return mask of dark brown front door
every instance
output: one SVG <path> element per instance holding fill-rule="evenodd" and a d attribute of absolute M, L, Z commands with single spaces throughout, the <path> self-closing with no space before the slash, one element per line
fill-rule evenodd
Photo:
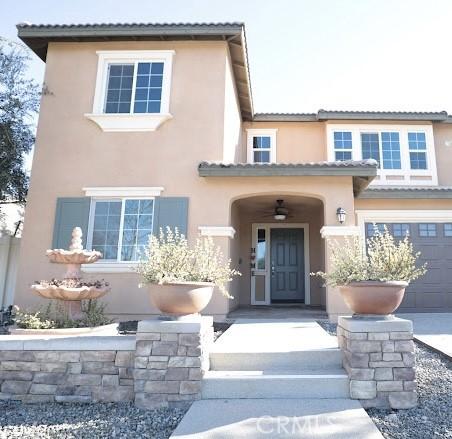
<path fill-rule="evenodd" d="M 304 229 L 290 228 L 275 228 L 271 230 L 271 303 L 286 302 L 305 302 L 305 280 L 304 265 Z"/>

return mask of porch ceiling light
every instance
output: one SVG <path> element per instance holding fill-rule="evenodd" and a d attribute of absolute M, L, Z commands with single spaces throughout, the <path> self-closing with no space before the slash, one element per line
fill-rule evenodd
<path fill-rule="evenodd" d="M 343 208 L 339 207 L 336 212 L 338 222 L 341 224 L 342 224 L 345 222 L 346 218 L 346 212 Z"/>
<path fill-rule="evenodd" d="M 284 214 L 275 214 L 274 217 L 275 220 L 280 221 L 284 221 L 286 219 L 286 215 Z"/>

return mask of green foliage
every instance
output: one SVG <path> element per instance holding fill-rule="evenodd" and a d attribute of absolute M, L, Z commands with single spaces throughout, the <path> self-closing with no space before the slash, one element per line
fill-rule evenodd
<path fill-rule="evenodd" d="M 415 266 L 421 252 L 415 252 L 412 244 L 407 235 L 403 240 L 397 241 L 388 231 L 386 227 L 382 233 L 374 226 L 374 236 L 367 240 L 367 253 L 362 240 L 357 237 L 346 239 L 344 243 L 333 242 L 330 246 L 332 270 L 328 273 L 320 272 L 310 274 L 321 277 L 331 286 L 345 285 L 355 281 L 405 281 L 409 283 L 426 273 L 426 263 L 419 267 Z"/>
<path fill-rule="evenodd" d="M 113 323 L 113 320 L 109 319 L 105 314 L 105 310 L 106 304 L 99 303 L 95 300 L 82 301 L 83 317 L 79 320 L 74 320 L 70 319 L 69 315 L 63 304 L 57 301 L 49 303 L 44 310 L 41 309 L 35 312 L 21 312 L 20 310 L 16 312 L 16 323 L 19 328 L 26 329 L 51 329 L 74 328 L 96 327 Z"/>
<path fill-rule="evenodd" d="M 219 247 L 215 245 L 211 237 L 197 239 L 195 245 L 191 248 L 184 236 L 178 232 L 177 228 L 173 231 L 168 227 L 165 233 L 161 228 L 158 237 L 151 235 L 145 254 L 145 258 L 141 260 L 136 270 L 141 276 L 145 284 L 152 283 L 161 284 L 175 282 L 210 282 L 216 285 L 226 297 L 232 298 L 226 289 L 226 285 L 234 276 L 241 275 L 238 271 L 230 267 L 231 260 L 225 261 Z"/>
<path fill-rule="evenodd" d="M 25 201 L 28 185 L 28 177 L 24 169 L 24 156 L 31 151 L 34 141 L 32 118 L 39 105 L 39 94 L 37 85 L 34 81 L 26 79 L 25 75 L 29 58 L 22 45 L 0 38 L 0 202 L 6 200 Z"/>

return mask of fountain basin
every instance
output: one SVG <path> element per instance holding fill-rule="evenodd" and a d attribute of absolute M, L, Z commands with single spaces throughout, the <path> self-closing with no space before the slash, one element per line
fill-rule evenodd
<path fill-rule="evenodd" d="M 71 287 L 48 285 L 50 286 L 44 286 L 37 284 L 32 284 L 31 289 L 35 294 L 48 299 L 56 299 L 68 301 L 77 301 L 93 299 L 97 299 L 105 295 L 110 291 L 110 287 L 106 286 L 100 288 L 92 286 Z"/>
<path fill-rule="evenodd" d="M 47 250 L 46 254 L 50 261 L 54 263 L 67 264 L 74 265 L 94 263 L 100 259 L 103 255 L 98 251 L 76 250 L 53 249 L 55 250 Z"/>

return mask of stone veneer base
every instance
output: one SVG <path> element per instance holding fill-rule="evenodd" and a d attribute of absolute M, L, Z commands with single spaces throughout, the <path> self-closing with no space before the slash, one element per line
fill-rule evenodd
<path fill-rule="evenodd" d="M 382 408 L 405 409 L 417 406 L 417 397 L 415 375 L 415 360 L 412 322 L 391 316 L 387 317 L 369 316 L 341 316 L 338 320 L 337 334 L 339 346 L 343 353 L 343 364 L 350 378 L 350 398 L 360 400 L 365 408 L 375 407 Z"/>
<path fill-rule="evenodd" d="M 18 400 L 29 403 L 52 402 L 106 402 L 135 401 L 136 405 L 143 408 L 170 407 L 185 406 L 200 398 L 201 381 L 204 371 L 208 369 L 208 349 L 213 340 L 213 317 L 194 317 L 176 322 L 156 319 L 139 322 L 137 335 L 90 335 L 66 337 L 0 336 L 0 400 Z"/>

